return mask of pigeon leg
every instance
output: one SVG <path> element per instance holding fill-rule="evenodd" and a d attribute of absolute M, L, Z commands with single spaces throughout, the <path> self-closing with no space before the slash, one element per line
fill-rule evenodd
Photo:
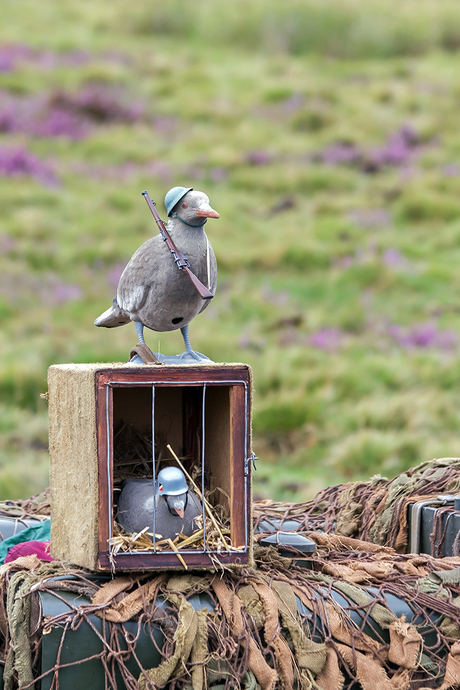
<path fill-rule="evenodd" d="M 188 324 L 180 329 L 184 342 L 186 350 L 186 354 L 198 361 L 207 360 L 209 359 L 205 356 L 199 353 L 194 351 L 191 347 L 188 332 Z"/>
<path fill-rule="evenodd" d="M 145 344 L 145 340 L 143 334 L 144 327 L 143 323 L 139 321 L 134 322 L 140 345 L 141 344 Z"/>

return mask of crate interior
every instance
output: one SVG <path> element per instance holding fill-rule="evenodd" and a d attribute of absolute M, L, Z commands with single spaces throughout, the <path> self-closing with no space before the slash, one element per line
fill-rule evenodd
<path fill-rule="evenodd" d="M 114 513 L 116 517 L 117 498 L 123 480 L 129 477 L 152 477 L 154 468 L 156 477 L 162 468 L 177 465 L 167 447 L 171 446 L 200 489 L 204 486 L 206 496 L 220 516 L 227 517 L 232 547 L 242 547 L 241 539 L 242 529 L 235 529 L 236 521 L 247 519 L 244 511 L 236 511 L 239 515 L 232 514 L 235 468 L 235 462 L 243 462 L 244 458 L 235 459 L 232 438 L 232 385 L 157 385 L 149 386 L 126 386 L 113 388 L 113 459 Z M 152 409 L 154 399 L 154 412 L 155 464 L 152 458 Z"/>

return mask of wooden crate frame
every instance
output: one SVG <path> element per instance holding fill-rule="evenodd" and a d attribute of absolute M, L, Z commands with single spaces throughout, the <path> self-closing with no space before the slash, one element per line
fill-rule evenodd
<path fill-rule="evenodd" d="M 122 365 L 59 365 L 50 368 L 50 446 L 52 513 L 52 552 L 56 557 L 97 570 L 134 570 L 183 569 L 183 565 L 173 551 L 120 553 L 111 559 L 107 542 L 113 534 L 112 505 L 114 401 L 123 389 L 151 388 L 153 396 L 162 389 L 177 387 L 187 390 L 202 389 L 204 395 L 215 389 L 215 396 L 228 389 L 229 477 L 232 545 L 243 547 L 238 551 L 211 552 L 184 550 L 181 554 L 188 568 L 215 568 L 218 561 L 226 566 L 242 566 L 252 563 L 251 480 L 251 409 L 252 389 L 250 368 L 243 364 L 220 365 L 144 366 Z M 65 507 L 65 495 L 72 485 L 74 494 L 84 502 L 85 480 L 80 491 L 78 478 L 83 472 L 76 462 L 69 468 L 69 453 L 63 452 L 64 443 L 70 444 L 72 448 L 82 454 L 84 470 L 88 470 L 97 487 L 96 495 L 92 492 L 87 515 L 73 509 L 69 512 Z M 92 380 L 93 388 L 92 412 L 95 433 L 90 435 L 90 441 L 67 417 L 81 408 L 79 374 L 83 375 L 82 392 Z M 80 538 L 74 547 L 69 530 L 75 531 L 76 520 L 82 529 L 87 529 L 88 540 Z M 191 445 L 194 439 L 186 439 L 184 430 L 184 443 Z M 70 432 L 62 434 L 62 427 L 68 427 Z M 67 388 L 67 394 L 59 395 L 63 388 Z M 92 505 L 97 494 L 97 506 Z M 88 398 L 87 389 L 83 398 Z M 151 429 L 154 435 L 154 420 Z"/>

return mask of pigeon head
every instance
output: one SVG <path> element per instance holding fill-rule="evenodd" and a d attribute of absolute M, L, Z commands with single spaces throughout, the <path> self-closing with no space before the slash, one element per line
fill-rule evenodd
<path fill-rule="evenodd" d="M 186 510 L 188 499 L 188 492 L 183 494 L 177 495 L 165 495 L 164 498 L 166 502 L 170 514 L 176 517 L 184 518 L 185 508 Z"/>
<path fill-rule="evenodd" d="M 208 197 L 205 193 L 198 191 L 190 190 L 177 202 L 170 213 L 170 217 L 177 218 L 187 225 L 192 226 L 201 227 L 206 222 L 208 218 L 219 218 L 219 214 L 210 206 Z"/>

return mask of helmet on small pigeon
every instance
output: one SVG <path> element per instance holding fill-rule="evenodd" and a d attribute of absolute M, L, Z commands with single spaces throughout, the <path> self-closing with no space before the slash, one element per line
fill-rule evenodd
<path fill-rule="evenodd" d="M 178 467 L 171 466 L 163 469 L 159 472 L 156 484 L 156 492 L 162 495 L 179 495 L 188 492 L 188 487 L 183 473 Z"/>
<path fill-rule="evenodd" d="M 172 211 L 175 206 L 188 192 L 193 190 L 193 188 L 188 188 L 177 186 L 168 191 L 165 197 L 164 202 L 168 217 Z"/>

